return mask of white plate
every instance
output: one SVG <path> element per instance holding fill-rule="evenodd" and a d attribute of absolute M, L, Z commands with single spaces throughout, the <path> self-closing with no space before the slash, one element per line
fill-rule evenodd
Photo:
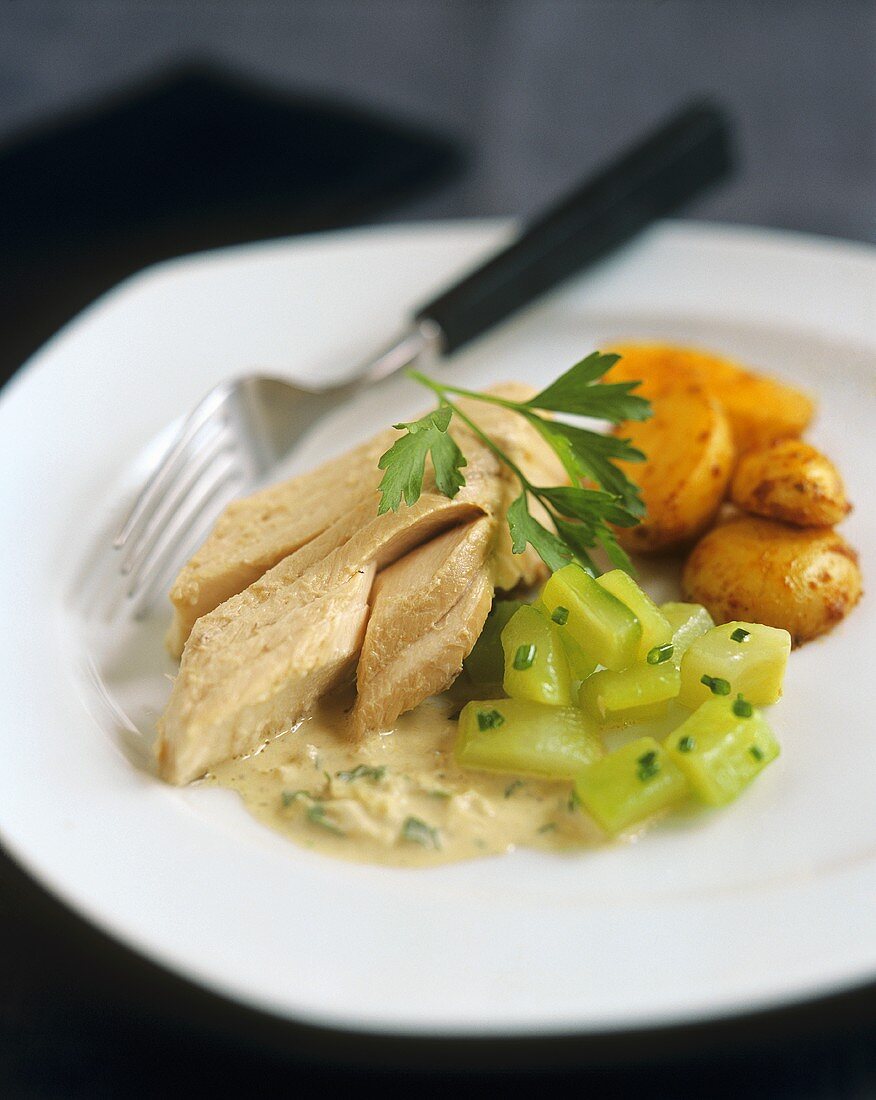
<path fill-rule="evenodd" d="M 159 621 L 140 628 L 105 626 L 96 615 L 106 555 L 94 546 L 132 484 L 131 460 L 156 433 L 222 376 L 257 368 L 305 372 L 330 363 L 339 370 L 392 331 L 406 311 L 500 240 L 507 227 L 472 222 L 355 232 L 220 251 L 157 267 L 120 286 L 57 336 L 7 388 L 0 403 L 4 657 L 0 665 L 0 833 L 9 850 L 39 881 L 104 930 L 151 958 L 221 994 L 296 1020 L 381 1033 L 497 1035 L 606 1030 L 698 1019 L 794 1000 L 876 977 L 876 751 L 873 739 L 874 603 L 868 598 L 832 635 L 792 655 L 785 700 L 772 712 L 784 754 L 738 802 L 723 812 L 665 824 L 636 844 L 563 858 L 530 852 L 417 872 L 338 863 L 298 849 L 251 820 L 229 791 L 169 789 L 136 764 L 166 690 Z M 810 438 L 837 459 L 858 507 L 844 531 L 861 551 L 865 576 L 876 577 L 876 530 L 868 500 L 874 480 L 876 258 L 869 248 L 766 232 L 669 223 L 442 368 L 449 378 L 475 384 L 512 376 L 541 382 L 610 338 L 653 336 L 700 343 L 741 357 L 817 391 L 822 409 Z M 337 450 L 424 403 L 410 382 L 399 382 L 320 424 L 301 455 L 301 465 Z"/>

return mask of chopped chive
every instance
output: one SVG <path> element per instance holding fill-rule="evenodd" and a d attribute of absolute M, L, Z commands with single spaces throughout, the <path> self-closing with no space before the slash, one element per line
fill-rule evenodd
<path fill-rule="evenodd" d="M 430 827 L 427 823 L 416 817 L 410 816 L 404 821 L 401 832 L 402 839 L 415 843 L 427 848 L 440 849 L 440 843 L 437 829 Z"/>
<path fill-rule="evenodd" d="M 282 806 L 288 807 L 300 798 L 312 799 L 312 795 L 306 790 L 301 789 L 293 791 L 283 791 L 281 796 Z"/>
<path fill-rule="evenodd" d="M 536 655 L 537 649 L 536 644 L 522 644 L 518 647 L 513 660 L 513 666 L 515 670 L 521 671 L 529 669 L 532 665 Z"/>
<path fill-rule="evenodd" d="M 677 747 L 679 752 L 687 753 L 691 752 L 695 747 L 695 740 L 691 735 L 686 735 L 679 740 Z"/>
<path fill-rule="evenodd" d="M 757 761 L 763 760 L 764 755 L 763 751 L 756 745 L 752 745 L 749 750 L 752 757 Z"/>
<path fill-rule="evenodd" d="M 438 788 L 428 791 L 429 796 L 437 799 L 450 800 L 453 796 L 452 792 Z"/>
<path fill-rule="evenodd" d="M 739 627 L 734 630 L 731 634 L 730 639 L 738 643 L 742 643 L 748 641 L 750 637 L 750 632 L 743 628 Z"/>
<path fill-rule="evenodd" d="M 671 659 L 675 648 L 671 642 L 654 647 L 648 651 L 646 659 L 649 664 L 654 665 L 658 665 Z"/>
<path fill-rule="evenodd" d="M 561 606 L 557 606 L 552 613 L 551 616 L 552 621 L 560 625 L 565 625 L 569 617 L 569 612 L 568 608 Z"/>
<path fill-rule="evenodd" d="M 308 808 L 307 813 L 307 819 L 312 823 L 319 826 L 336 835 L 342 837 L 346 835 L 341 828 L 327 817 L 325 806 L 317 802 Z"/>
<path fill-rule="evenodd" d="M 740 717 L 748 718 L 752 716 L 753 708 L 751 703 L 744 699 L 742 693 L 739 693 L 732 707 L 734 714 Z"/>
<path fill-rule="evenodd" d="M 568 812 L 574 812 L 581 804 L 581 800 L 575 788 L 573 787 L 568 798 L 567 807 Z"/>
<path fill-rule="evenodd" d="M 537 831 L 540 834 L 556 831 L 558 827 L 556 822 L 549 822 L 541 826 Z"/>
<path fill-rule="evenodd" d="M 730 683 L 725 679 L 718 677 L 712 677 L 705 674 L 701 678 L 701 683 L 710 688 L 711 692 L 716 695 L 729 695 L 731 688 Z"/>
<path fill-rule="evenodd" d="M 505 721 L 504 716 L 494 709 L 490 711 L 477 711 L 477 717 L 478 726 L 481 731 L 500 727 Z"/>
<path fill-rule="evenodd" d="M 650 750 L 637 759 L 638 766 L 637 771 L 637 775 L 640 780 L 644 782 L 654 777 L 660 771 L 660 766 L 657 760 L 657 753 Z"/>
<path fill-rule="evenodd" d="M 519 788 L 523 787 L 524 783 L 519 779 L 514 781 L 505 788 L 504 795 L 506 799 L 511 797 Z"/>
<path fill-rule="evenodd" d="M 340 771 L 336 773 L 337 777 L 347 782 L 351 782 L 358 779 L 367 778 L 377 782 L 383 779 L 387 770 L 385 766 L 381 766 L 373 767 L 361 764 L 349 771 Z"/>

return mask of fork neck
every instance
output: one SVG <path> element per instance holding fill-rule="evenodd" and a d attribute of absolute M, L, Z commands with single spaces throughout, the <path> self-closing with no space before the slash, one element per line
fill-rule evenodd
<path fill-rule="evenodd" d="M 416 321 L 373 359 L 362 365 L 356 373 L 353 384 L 357 387 L 369 385 L 390 377 L 409 367 L 426 359 L 430 361 L 441 354 L 444 340 L 443 332 L 437 323 L 426 317 Z"/>

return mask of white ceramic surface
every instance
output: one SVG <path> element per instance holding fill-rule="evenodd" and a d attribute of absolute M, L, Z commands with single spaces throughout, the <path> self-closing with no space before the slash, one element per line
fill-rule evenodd
<path fill-rule="evenodd" d="M 792 655 L 784 700 L 771 714 L 784 754 L 737 803 L 723 812 L 667 821 L 637 843 L 565 858 L 527 852 L 420 872 L 347 865 L 298 849 L 253 821 L 229 792 L 165 787 L 144 766 L 154 717 L 169 690 L 160 642 L 164 613 L 138 625 L 105 617 L 114 582 L 104 536 L 145 466 L 140 450 L 219 378 L 256 368 L 304 376 L 320 370 L 338 372 L 393 331 L 407 310 L 499 241 L 508 228 L 492 223 L 447 224 L 344 233 L 230 249 L 162 265 L 121 285 L 56 336 L 6 389 L 0 401 L 0 467 L 3 658 L 0 662 L 0 835 L 9 852 L 42 883 L 98 926 L 161 964 L 232 998 L 300 1021 L 379 1032 L 496 1035 L 608 1030 L 705 1018 L 806 997 L 876 977 L 876 752 L 873 735 L 876 616 L 871 596 L 830 636 Z M 876 472 L 876 255 L 866 247 L 769 232 L 668 223 L 441 368 L 450 379 L 476 384 L 511 376 L 541 382 L 612 338 L 657 336 L 701 344 L 748 360 L 817 392 L 821 411 L 809 437 L 839 461 L 857 509 L 844 527 L 870 579 L 876 576 L 876 533 L 871 498 Z M 295 464 L 304 467 L 422 406 L 425 398 L 409 382 L 395 382 L 317 425 Z M 654 592 L 669 594 L 672 579 L 653 575 Z"/>

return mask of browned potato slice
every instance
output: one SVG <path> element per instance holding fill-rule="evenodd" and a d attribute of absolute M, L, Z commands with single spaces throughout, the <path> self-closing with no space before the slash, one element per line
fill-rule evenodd
<path fill-rule="evenodd" d="M 638 552 L 654 552 L 684 545 L 708 527 L 714 518 L 724 497 L 733 467 L 734 451 L 728 421 L 719 403 L 698 385 L 670 389 L 653 399 L 653 416 L 648 421 L 622 424 L 617 430 L 648 456 L 645 464 L 619 463 L 631 479 L 640 486 L 646 507 L 646 517 L 640 525 L 615 532 L 625 549 Z"/>
<path fill-rule="evenodd" d="M 842 520 L 850 509 L 840 474 L 831 461 L 814 447 L 802 441 L 788 439 L 750 451 L 740 459 L 731 484 L 731 499 L 741 510 L 804 527 L 830 526 Z"/>
<path fill-rule="evenodd" d="M 700 385 L 721 402 L 729 418 L 737 453 L 779 439 L 799 436 L 812 419 L 815 409 L 813 400 L 802 392 L 770 377 L 748 370 L 726 358 L 696 349 L 659 344 L 626 344 L 607 349 L 623 356 L 606 377 L 607 381 L 642 379 L 643 384 L 637 392 L 652 399 L 667 389 L 693 382 Z"/>
<path fill-rule="evenodd" d="M 833 628 L 851 609 L 862 595 L 862 580 L 855 551 L 831 528 L 795 528 L 776 521 L 745 516 L 718 526 L 700 540 L 685 565 L 682 580 L 684 598 L 704 604 L 717 623 L 736 620 L 751 621 L 788 630 L 796 646 Z"/>

